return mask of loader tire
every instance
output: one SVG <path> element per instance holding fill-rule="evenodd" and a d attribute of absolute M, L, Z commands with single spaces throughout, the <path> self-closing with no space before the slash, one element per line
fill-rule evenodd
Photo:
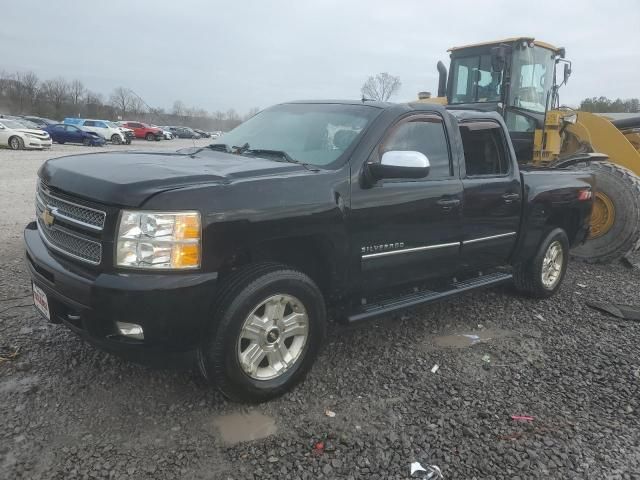
<path fill-rule="evenodd" d="M 591 235 L 584 244 L 572 249 L 572 255 L 589 263 L 606 263 L 619 259 L 640 246 L 640 178 L 631 171 L 625 168 L 610 162 L 595 162 L 588 167 L 595 175 L 596 184 L 591 226 Z"/>

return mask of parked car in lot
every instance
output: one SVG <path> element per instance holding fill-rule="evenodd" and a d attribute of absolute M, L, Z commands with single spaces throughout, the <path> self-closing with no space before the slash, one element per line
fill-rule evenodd
<path fill-rule="evenodd" d="M 151 124 L 151 126 L 159 129 L 162 130 L 163 138 L 166 140 L 170 140 L 174 138 L 172 133 L 165 127 L 155 125 Z"/>
<path fill-rule="evenodd" d="M 42 117 L 32 116 L 23 116 L 22 118 L 29 121 L 38 126 L 38 128 L 43 129 L 41 130 L 46 130 L 46 127 L 50 125 L 54 125 L 60 123 L 60 122 L 46 118 Z"/>
<path fill-rule="evenodd" d="M 47 125 L 46 131 L 50 134 L 52 141 L 60 144 L 71 143 L 79 143 L 88 146 L 101 146 L 105 145 L 106 141 L 102 136 L 92 131 L 86 131 L 74 125 L 62 124 Z"/>
<path fill-rule="evenodd" d="M 155 127 L 149 125 L 141 122 L 129 121 L 123 121 L 118 123 L 123 127 L 133 130 L 134 134 L 136 138 L 145 139 L 149 141 L 155 140 L 158 141 L 164 138 L 164 136 L 161 128 Z"/>
<path fill-rule="evenodd" d="M 179 153 L 116 152 L 58 158 L 47 161 L 39 170 L 36 217 L 25 229 L 27 263 L 33 280 L 34 302 L 41 314 L 54 323 L 62 323 L 103 349 L 139 360 L 183 356 L 197 364 L 204 375 L 232 400 L 263 401 L 280 394 L 302 379 L 313 363 L 325 334 L 328 308 L 336 320 L 358 322 L 475 289 L 510 281 L 524 294 L 545 299 L 558 291 L 566 272 L 570 246 L 582 243 L 588 235 L 593 196 L 593 175 L 587 172 L 541 168 L 520 170 L 504 120 L 495 112 L 449 111 L 437 104 L 332 101 L 282 104 L 260 112 L 210 146 Z"/>
<path fill-rule="evenodd" d="M 180 138 L 199 139 L 200 135 L 192 129 L 188 127 L 176 126 L 170 126 L 166 128 L 168 128 L 171 132 L 175 138 Z"/>
<path fill-rule="evenodd" d="M 211 134 L 205 131 L 198 129 L 193 129 L 196 133 L 200 135 L 201 138 L 211 138 Z"/>
<path fill-rule="evenodd" d="M 121 130 L 119 126 L 107 120 L 84 119 L 70 117 L 72 118 L 65 118 L 63 122 L 65 124 L 75 125 L 88 131 L 92 131 L 98 134 L 107 140 L 114 144 L 127 144 L 131 143 L 131 140 L 127 138 L 125 132 Z"/>
<path fill-rule="evenodd" d="M 52 144 L 50 135 L 45 131 L 39 129 L 26 127 L 22 122 L 5 118 L 0 118 L 0 147 L 8 147 L 14 150 L 29 149 L 41 149 L 50 148 Z"/>

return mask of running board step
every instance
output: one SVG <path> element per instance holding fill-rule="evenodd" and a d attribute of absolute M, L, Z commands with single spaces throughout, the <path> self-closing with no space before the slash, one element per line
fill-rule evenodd
<path fill-rule="evenodd" d="M 498 272 L 454 283 L 450 290 L 442 291 L 422 291 L 401 296 L 361 306 L 360 308 L 347 316 L 347 322 L 352 323 L 370 319 L 400 310 L 431 302 L 440 299 L 458 294 L 462 292 L 482 287 L 490 286 L 505 282 L 512 279 L 512 274 Z"/>

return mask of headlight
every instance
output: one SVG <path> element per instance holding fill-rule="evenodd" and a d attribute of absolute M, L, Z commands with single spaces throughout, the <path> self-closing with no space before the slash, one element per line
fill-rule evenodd
<path fill-rule="evenodd" d="M 117 239 L 116 262 L 117 266 L 147 269 L 192 269 L 200 267 L 201 249 L 201 227 L 200 214 L 193 211 L 177 212 L 130 211 L 124 210 L 121 215 Z"/>

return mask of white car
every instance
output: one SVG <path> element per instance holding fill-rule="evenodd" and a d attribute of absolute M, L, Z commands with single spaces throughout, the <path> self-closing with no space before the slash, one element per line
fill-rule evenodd
<path fill-rule="evenodd" d="M 153 127 L 161 129 L 163 133 L 163 138 L 166 140 L 170 140 L 174 138 L 172 132 L 164 128 L 164 127 L 151 124 L 150 126 Z"/>
<path fill-rule="evenodd" d="M 96 133 L 104 138 L 114 144 L 120 144 L 127 143 L 127 137 L 124 131 L 117 125 L 111 122 L 105 120 L 83 119 L 71 119 L 65 118 L 63 123 L 75 125 L 87 131 L 91 131 Z"/>
<path fill-rule="evenodd" d="M 23 124 L 18 121 L 0 118 L 0 146 L 7 146 L 13 150 L 30 149 L 40 149 L 49 148 L 53 145 L 50 135 L 45 131 L 37 129 L 28 128 Z"/>

